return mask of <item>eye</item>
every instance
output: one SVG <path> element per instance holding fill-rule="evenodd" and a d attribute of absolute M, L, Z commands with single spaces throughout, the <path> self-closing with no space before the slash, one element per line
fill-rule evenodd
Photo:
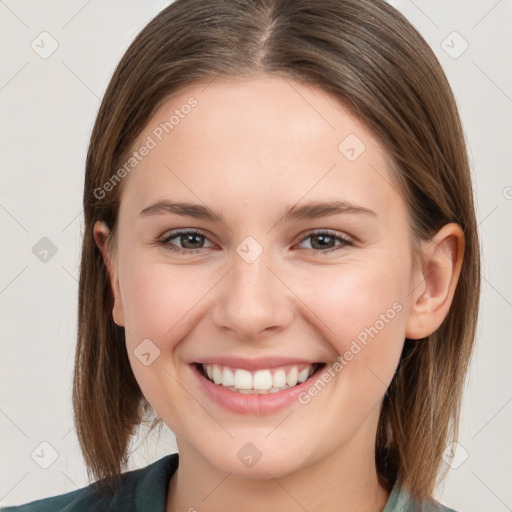
<path fill-rule="evenodd" d="M 335 232 L 328 230 L 321 230 L 310 233 L 299 242 L 302 243 L 311 239 L 311 249 L 308 249 L 308 252 L 322 253 L 331 252 L 342 248 L 346 246 L 353 246 L 354 242 L 349 239 L 339 235 Z M 341 242 L 337 245 L 335 245 L 336 241 Z"/>
<path fill-rule="evenodd" d="M 204 247 L 204 242 L 209 241 L 207 237 L 202 232 L 194 230 L 178 230 L 170 233 L 163 239 L 157 242 L 167 249 L 179 253 L 193 253 L 209 247 Z M 300 244 L 310 240 L 311 248 L 307 252 L 320 253 L 332 252 L 347 246 L 354 246 L 353 241 L 340 235 L 333 231 L 327 230 L 321 230 L 310 233 L 301 240 Z M 176 239 L 181 246 L 178 246 L 171 241 Z"/>
<path fill-rule="evenodd" d="M 208 240 L 206 236 L 202 232 L 193 230 L 183 230 L 172 232 L 166 237 L 158 242 L 167 249 L 173 251 L 180 253 L 189 253 L 203 249 L 201 246 L 203 242 Z M 182 244 L 182 248 L 177 246 L 170 241 L 178 238 L 178 242 Z"/>

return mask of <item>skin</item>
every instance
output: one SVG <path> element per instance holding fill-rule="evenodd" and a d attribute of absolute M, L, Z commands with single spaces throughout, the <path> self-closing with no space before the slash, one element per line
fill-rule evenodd
<path fill-rule="evenodd" d="M 193 95 L 199 103 L 124 179 L 115 251 L 106 250 L 107 227 L 99 221 L 94 227 L 95 238 L 107 265 L 115 301 L 113 315 L 116 324 L 125 327 L 127 348 L 133 372 L 147 400 L 176 436 L 181 463 L 170 483 L 166 511 L 239 511 L 242 502 L 244 511 L 382 511 L 390 494 L 378 483 L 374 459 L 375 436 L 382 398 L 397 366 L 405 338 L 417 341 L 435 331 L 448 313 L 462 264 L 464 236 L 458 224 L 447 224 L 423 247 L 428 273 L 413 267 L 406 205 L 392 182 L 385 149 L 367 128 L 328 93 L 312 85 L 262 75 L 246 79 L 217 79 L 208 86 L 196 82 L 164 102 L 133 146 L 138 149 L 152 131 Z M 335 361 L 366 327 L 371 326 L 397 302 L 402 308 L 307 406 L 297 402 L 276 414 L 240 416 L 209 401 L 187 363 L 205 356 L 236 355 L 249 358 L 270 355 L 298 356 L 313 361 Z M 277 223 L 287 207 L 311 200 L 346 200 L 373 210 L 377 215 L 345 214 Z M 204 204 L 224 215 L 224 223 L 167 213 L 139 218 L 141 210 L 163 199 Z M 191 252 L 179 255 L 157 243 L 177 228 L 199 229 L 208 238 L 198 238 L 189 245 L 179 236 L 168 242 Z M 337 148 L 348 134 L 355 134 L 367 147 L 355 161 L 349 161 Z M 160 355 L 147 367 L 133 354 L 138 345 L 148 337 L 160 350 Z M 256 239 L 264 252 L 249 264 L 235 250 L 248 235 Z M 343 246 L 338 240 L 328 239 L 329 254 L 310 233 L 325 228 L 353 241 L 354 246 Z M 263 455 L 250 469 L 240 462 L 236 453 L 250 441 Z"/>

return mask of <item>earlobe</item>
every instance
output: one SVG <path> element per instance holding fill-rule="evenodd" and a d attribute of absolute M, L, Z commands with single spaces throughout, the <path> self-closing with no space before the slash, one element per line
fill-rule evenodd
<path fill-rule="evenodd" d="M 106 267 L 111 288 L 114 300 L 114 304 L 112 313 L 114 321 L 118 326 L 124 326 L 124 315 L 118 277 L 117 266 L 115 259 L 110 252 L 108 246 L 107 241 L 110 231 L 107 225 L 102 221 L 97 221 L 94 226 L 93 232 L 95 241 L 102 255 L 104 263 Z"/>
<path fill-rule="evenodd" d="M 406 337 L 410 339 L 421 339 L 427 337 L 438 329 L 449 312 L 461 270 L 464 252 L 464 234 L 459 224 L 455 223 L 444 225 L 430 241 L 424 243 L 422 247 L 425 263 L 423 269 L 418 269 L 412 283 L 412 291 L 410 295 L 410 306 L 406 329 Z"/>

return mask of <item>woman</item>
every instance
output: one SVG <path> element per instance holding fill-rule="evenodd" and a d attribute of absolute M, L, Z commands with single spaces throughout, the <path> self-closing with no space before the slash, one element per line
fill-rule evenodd
<path fill-rule="evenodd" d="M 432 499 L 446 447 L 456 438 L 462 389 L 475 335 L 480 287 L 480 255 L 470 173 L 462 129 L 453 95 L 436 57 L 421 36 L 399 12 L 380 0 L 176 0 L 145 27 L 124 55 L 110 82 L 97 117 L 87 157 L 84 196 L 85 223 L 79 294 L 79 333 L 72 395 L 77 433 L 89 474 L 96 482 L 81 490 L 4 510 L 145 510 L 178 511 L 283 510 L 390 511 L 449 510 Z M 153 415 L 153 427 L 165 424 L 175 433 L 179 451 L 137 471 L 125 472 L 129 443 L 138 426 Z"/>

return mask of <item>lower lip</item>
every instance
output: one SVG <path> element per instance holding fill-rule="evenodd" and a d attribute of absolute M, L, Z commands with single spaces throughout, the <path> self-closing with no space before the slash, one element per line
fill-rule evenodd
<path fill-rule="evenodd" d="M 311 376 L 304 382 L 293 387 L 278 392 L 263 394 L 249 394 L 232 391 L 220 385 L 216 385 L 203 375 L 201 371 L 195 364 L 190 364 L 191 368 L 208 396 L 217 404 L 235 413 L 247 415 L 261 415 L 274 413 L 280 411 L 298 400 L 298 396 L 309 388 L 313 377 L 317 378 L 325 367 L 321 367 Z"/>

